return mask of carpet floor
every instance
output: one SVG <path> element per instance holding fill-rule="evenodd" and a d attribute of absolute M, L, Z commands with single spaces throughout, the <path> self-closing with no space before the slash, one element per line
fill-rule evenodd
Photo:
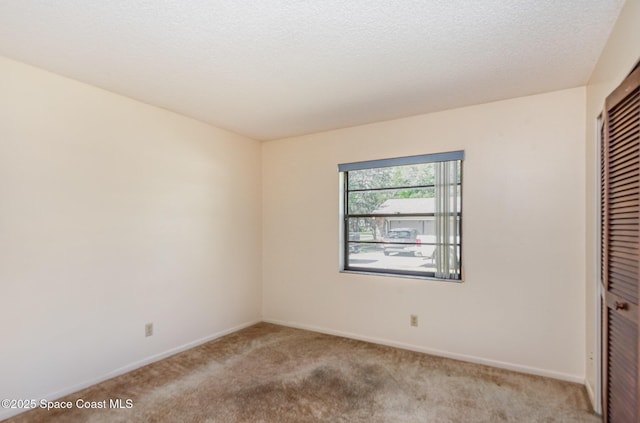
<path fill-rule="evenodd" d="M 93 386 L 62 399 L 74 403 L 71 409 L 49 411 L 38 409 L 13 417 L 6 423 L 41 422 L 225 422 L 431 422 L 435 423 L 466 422 L 480 423 L 511 422 L 601 422 L 600 418 L 592 413 L 584 387 L 580 385 L 468 363 L 337 337 L 263 323 L 251 327 Z M 79 409 L 75 404 L 79 400 L 106 405 L 105 409 Z M 119 400 L 123 408 L 109 408 L 111 400 Z"/>

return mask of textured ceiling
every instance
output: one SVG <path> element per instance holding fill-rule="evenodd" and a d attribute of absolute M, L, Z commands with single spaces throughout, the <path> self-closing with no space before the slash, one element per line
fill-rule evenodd
<path fill-rule="evenodd" d="M 625 0 L 217 0 L 0 0 L 0 54 L 261 140 L 273 139 L 412 115 L 582 85 L 586 83 Z"/>

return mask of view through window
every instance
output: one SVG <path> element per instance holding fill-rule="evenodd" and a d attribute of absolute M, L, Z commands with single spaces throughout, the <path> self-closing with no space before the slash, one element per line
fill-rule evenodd
<path fill-rule="evenodd" d="M 464 152 L 454 152 L 345 164 L 339 166 L 344 181 L 343 240 L 344 270 L 428 277 L 457 280 L 461 280 L 462 163 Z"/>

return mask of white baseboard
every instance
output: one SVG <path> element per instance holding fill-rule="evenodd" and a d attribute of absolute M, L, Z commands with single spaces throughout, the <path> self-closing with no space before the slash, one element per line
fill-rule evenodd
<path fill-rule="evenodd" d="M 55 392 L 44 395 L 35 395 L 34 398 L 46 399 L 50 401 L 56 400 L 63 397 L 109 379 L 129 372 L 144 366 L 158 361 L 187 350 L 224 336 L 261 322 L 261 319 L 246 322 L 228 329 L 223 330 L 207 336 L 146 358 L 129 364 L 82 383 L 59 390 Z M 2 409 L 0 412 L 0 421 L 29 410 L 17 409 Z"/>
<path fill-rule="evenodd" d="M 600 399 L 596 397 L 595 391 L 593 387 L 589 382 L 587 379 L 585 382 L 585 386 L 592 406 L 595 413 L 599 415 L 602 415 L 602 410 L 601 403 Z"/>
<path fill-rule="evenodd" d="M 347 332 L 291 322 L 267 318 L 263 318 L 264 322 L 295 328 L 353 339 L 407 350 L 424 353 L 436 356 L 454 359 L 513 371 L 528 374 L 547 377 L 585 385 L 585 378 L 581 376 L 564 373 L 522 365 L 506 362 L 488 359 L 469 355 L 461 354 L 394 341 Z"/>

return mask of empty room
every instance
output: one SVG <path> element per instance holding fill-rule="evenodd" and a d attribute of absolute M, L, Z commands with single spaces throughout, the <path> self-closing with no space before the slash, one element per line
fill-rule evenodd
<path fill-rule="evenodd" d="M 640 0 L 263 1 L 24 0 L 0 2 L 0 418 L 8 422 L 580 422 L 633 423 L 640 422 L 639 380 L 640 46 Z"/>

